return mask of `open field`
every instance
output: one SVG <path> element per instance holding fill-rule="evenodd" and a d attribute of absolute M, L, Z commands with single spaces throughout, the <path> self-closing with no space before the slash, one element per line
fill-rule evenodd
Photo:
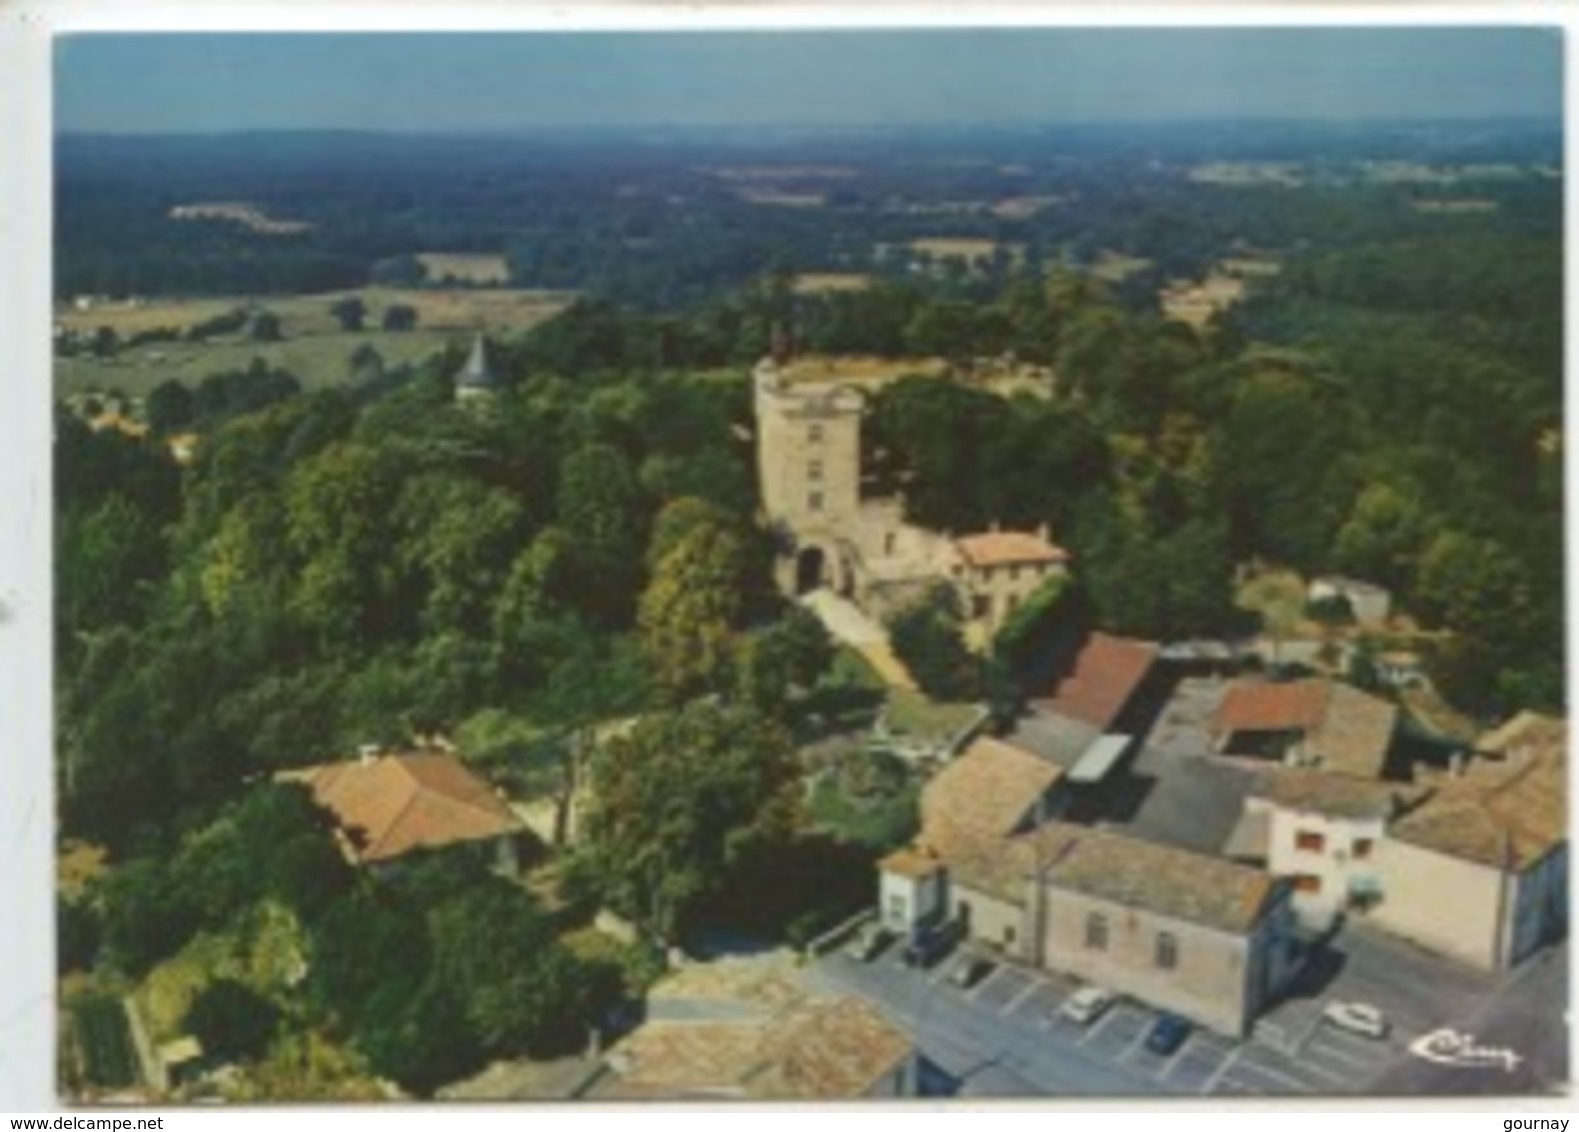
<path fill-rule="evenodd" d="M 799 208 L 820 208 L 827 204 L 827 194 L 815 192 L 797 192 L 772 188 L 742 187 L 733 190 L 736 196 L 749 203 L 768 206 Z"/>
<path fill-rule="evenodd" d="M 909 245 L 914 252 L 927 254 L 939 259 L 958 258 L 971 262 L 991 258 L 1000 246 L 995 240 L 981 238 L 940 237 L 925 237 L 910 241 Z M 1023 256 L 1024 246 L 1019 244 L 1001 244 L 1016 262 Z"/>
<path fill-rule="evenodd" d="M 1212 162 L 1196 166 L 1189 171 L 1188 178 L 1196 183 L 1238 187 L 1265 186 L 1298 187 L 1304 183 L 1305 178 L 1298 162 L 1250 161 L 1246 162 Z"/>
<path fill-rule="evenodd" d="M 309 231 L 313 225 L 303 221 L 282 219 L 270 216 L 253 203 L 243 202 L 208 202 L 174 206 L 168 216 L 175 220 L 217 220 L 241 225 L 258 235 L 294 235 Z"/>
<path fill-rule="evenodd" d="M 452 279 L 456 282 L 487 285 L 508 283 L 509 270 L 506 258 L 498 254 L 426 252 L 415 256 L 426 271 L 429 280 L 441 283 Z"/>
<path fill-rule="evenodd" d="M 870 276 L 860 273 L 827 272 L 825 273 L 809 273 L 797 275 L 792 284 L 793 291 L 797 294 L 822 294 L 866 290 L 872 285 Z"/>
<path fill-rule="evenodd" d="M 1464 198 L 1460 199 L 1417 199 L 1410 202 L 1412 208 L 1421 212 L 1449 214 L 1463 214 L 1484 213 L 1496 211 L 1500 205 L 1494 200 L 1478 198 Z"/>
<path fill-rule="evenodd" d="M 1150 267 L 1152 260 L 1103 250 L 1088 269 L 1088 274 L 1094 278 L 1110 284 L 1118 284 L 1134 274 Z"/>
<path fill-rule="evenodd" d="M 1052 195 L 1010 197 L 991 205 L 990 212 L 1001 219 L 1019 220 L 1028 219 L 1046 209 L 1062 203 L 1068 198 Z"/>
<path fill-rule="evenodd" d="M 308 388 L 332 386 L 348 379 L 352 354 L 364 344 L 377 350 L 387 366 L 417 362 L 481 329 L 503 335 L 524 332 L 562 310 L 570 298 L 556 293 L 522 290 L 437 290 L 368 288 L 357 291 L 283 297 L 260 304 L 280 318 L 283 340 L 257 343 L 239 335 L 222 335 L 204 342 L 155 342 L 124 350 L 109 358 L 80 356 L 55 359 L 57 394 L 113 389 L 141 397 L 168 378 L 192 384 L 213 373 L 246 368 L 256 358 L 294 373 Z M 84 333 L 107 325 L 123 337 L 164 327 L 179 331 L 245 304 L 243 299 L 204 299 L 187 302 L 159 302 L 143 306 L 107 305 L 89 310 L 63 309 L 56 315 L 60 325 Z M 344 332 L 329 309 L 337 299 L 359 296 L 368 308 L 367 330 Z M 391 333 L 377 328 L 384 309 L 400 302 L 418 311 L 417 329 Z"/>

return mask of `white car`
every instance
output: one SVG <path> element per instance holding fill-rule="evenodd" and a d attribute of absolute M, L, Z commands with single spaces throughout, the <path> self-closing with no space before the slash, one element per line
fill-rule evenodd
<path fill-rule="evenodd" d="M 1333 1001 L 1327 1004 L 1323 1011 L 1323 1018 L 1336 1027 L 1373 1039 L 1384 1039 L 1389 1031 L 1389 1024 L 1384 1014 L 1376 1007 L 1360 1002 Z"/>
<path fill-rule="evenodd" d="M 1087 986 L 1077 991 L 1066 1000 L 1059 1009 L 1059 1014 L 1081 1025 L 1087 1025 L 1093 1022 L 1111 1006 L 1115 998 L 1112 992 L 1104 988 L 1096 986 Z"/>

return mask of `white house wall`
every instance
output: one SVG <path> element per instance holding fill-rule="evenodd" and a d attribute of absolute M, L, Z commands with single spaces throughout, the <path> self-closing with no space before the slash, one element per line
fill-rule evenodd
<path fill-rule="evenodd" d="M 1281 877 L 1316 876 L 1320 881 L 1320 892 L 1294 892 L 1295 909 L 1307 920 L 1327 918 L 1346 906 L 1352 886 L 1369 882 L 1379 884 L 1378 856 L 1385 829 L 1382 819 L 1357 819 L 1333 817 L 1317 813 L 1298 812 L 1274 806 L 1270 808 L 1268 872 Z M 1297 843 L 1301 832 L 1321 836 L 1324 845 L 1321 850 L 1301 850 Z M 1369 855 L 1356 856 L 1356 843 L 1370 841 Z"/>
<path fill-rule="evenodd" d="M 1510 879 L 1504 891 L 1499 870 L 1391 839 L 1377 846 L 1376 860 L 1383 891 L 1382 899 L 1368 916 L 1377 925 L 1444 954 L 1489 970 L 1498 964 L 1498 902 L 1516 898 L 1515 885 Z"/>
<path fill-rule="evenodd" d="M 1250 962 L 1248 937 L 1215 930 L 1070 891 L 1048 887 L 1041 960 L 1044 965 L 1178 1013 L 1224 1034 L 1244 1034 L 1257 1003 L 1249 985 L 1256 966 Z M 1099 950 L 1087 946 L 1087 923 L 1092 912 L 1106 916 L 1108 927 L 1107 947 Z M 1172 933 L 1177 942 L 1177 963 L 1172 969 L 1157 966 L 1157 937 L 1160 932 Z"/>

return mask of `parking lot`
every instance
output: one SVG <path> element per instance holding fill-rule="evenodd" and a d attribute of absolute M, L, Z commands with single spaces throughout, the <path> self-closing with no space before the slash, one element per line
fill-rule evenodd
<path fill-rule="evenodd" d="M 1354 960 L 1318 994 L 1286 1001 L 1259 1022 L 1248 1041 L 1195 1027 L 1177 1050 L 1162 1056 L 1146 1048 L 1146 1038 L 1159 1013 L 1147 1004 L 1122 998 L 1089 1025 L 1059 1015 L 1059 1008 L 1081 984 L 1057 974 L 999 962 L 973 986 L 959 987 L 954 975 L 969 953 L 959 950 L 925 971 L 906 967 L 895 945 L 867 963 L 835 951 L 808 969 L 807 978 L 825 988 L 857 993 L 879 1004 L 914 1036 L 921 1051 L 949 1077 L 960 1095 L 1207 1095 L 1253 1097 L 1363 1093 L 1387 1069 L 1406 1059 L 1409 1040 L 1490 999 L 1495 982 L 1461 968 L 1421 969 L 1437 960 L 1392 948 L 1361 935 L 1352 946 Z M 1382 1041 L 1341 1030 L 1321 1018 L 1326 1002 L 1378 991 L 1384 979 L 1401 989 L 1380 1000 L 1394 1025 Z"/>

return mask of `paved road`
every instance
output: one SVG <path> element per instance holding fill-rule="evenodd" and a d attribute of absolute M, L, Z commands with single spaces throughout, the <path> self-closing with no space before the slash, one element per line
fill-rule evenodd
<path fill-rule="evenodd" d="M 1447 1095 L 1470 1092 L 1545 1093 L 1566 1076 L 1567 1048 L 1561 1017 L 1548 1004 L 1566 1000 L 1566 949 L 1558 958 L 1534 961 L 1506 980 L 1465 968 L 1363 927 L 1340 936 L 1341 965 L 1306 997 L 1288 999 L 1258 1023 L 1249 1041 L 1197 1029 L 1174 1055 L 1159 1058 L 1143 1045 L 1157 1012 L 1143 1003 L 1123 999 L 1088 1028 L 1059 1017 L 1056 1010 L 1079 984 L 1067 976 L 1001 963 L 978 985 L 963 990 L 949 979 L 963 955 L 957 952 L 926 972 L 905 967 L 895 946 L 868 964 L 837 952 L 823 957 L 804 974 L 818 988 L 862 995 L 881 1007 L 913 1036 L 919 1049 L 950 1078 L 949 1089 L 968 1096 L 1173 1096 L 1278 1097 L 1309 1095 Z M 1425 1064 L 1409 1054 L 1410 1043 L 1449 1024 L 1469 1029 L 1486 1041 L 1510 1042 L 1526 1053 L 1518 1074 L 1470 1075 Z M 1342 1031 L 1321 1018 L 1327 1002 L 1359 998 L 1379 1006 L 1393 1022 L 1393 1032 L 1382 1042 Z"/>
<path fill-rule="evenodd" d="M 1403 1094 L 1512 1095 L 1549 1094 L 1566 1091 L 1570 1070 L 1568 947 L 1565 943 L 1533 955 L 1510 976 L 1497 997 L 1453 1018 L 1445 1027 L 1468 1036 L 1477 1047 L 1511 1051 L 1518 1060 L 1511 1070 L 1498 1065 L 1451 1067 L 1412 1057 L 1389 1070 L 1377 1083 L 1377 1091 Z"/>
<path fill-rule="evenodd" d="M 887 633 L 881 624 L 852 603 L 826 588 L 820 588 L 801 598 L 802 604 L 819 618 L 832 637 L 860 652 L 888 686 L 914 690 L 916 686 L 909 672 L 891 649 Z"/>

